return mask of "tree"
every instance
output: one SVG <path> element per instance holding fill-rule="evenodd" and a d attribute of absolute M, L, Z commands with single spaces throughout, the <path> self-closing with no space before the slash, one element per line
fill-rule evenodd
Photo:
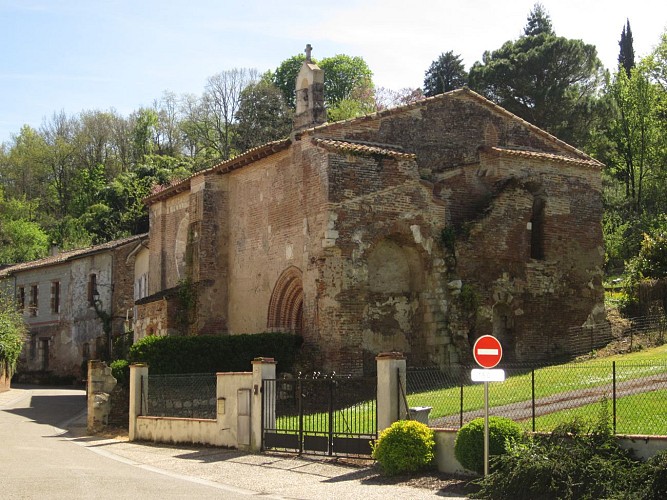
<path fill-rule="evenodd" d="M 0 264 L 11 264 L 28 261 L 44 257 L 48 250 L 49 240 L 47 235 L 35 221 L 30 219 L 36 212 L 36 202 L 29 202 L 24 198 L 6 200 L 2 189 L 0 186 Z"/>
<path fill-rule="evenodd" d="M 598 100 L 598 96 L 604 77 L 604 71 L 594 46 L 586 44 L 580 40 L 573 40 L 556 36 L 553 31 L 550 20 L 539 3 L 531 12 L 523 34 L 517 41 L 508 41 L 498 50 L 484 53 L 482 62 L 476 62 L 470 70 L 469 83 L 472 88 L 510 111 L 566 141 L 581 146 L 589 140 Z"/>
<path fill-rule="evenodd" d="M 646 181 L 651 175 L 655 175 L 664 158 L 663 137 L 664 121 L 661 117 L 660 106 L 661 94 L 657 85 L 649 80 L 648 69 L 644 66 L 640 68 L 633 68 L 628 78 L 624 68 L 620 68 L 611 87 L 611 93 L 616 109 L 616 114 L 609 126 L 609 135 L 614 145 L 616 155 L 612 155 L 610 168 L 625 185 L 626 198 L 631 201 L 631 205 L 635 213 L 641 213 L 644 208 L 644 189 Z"/>
<path fill-rule="evenodd" d="M 285 103 L 281 91 L 270 81 L 263 79 L 257 82 L 249 84 L 242 92 L 238 111 L 236 115 L 237 121 L 236 132 L 233 143 L 235 148 L 241 152 L 261 145 L 271 141 L 287 137 L 291 131 L 292 123 L 292 113 Z"/>
<path fill-rule="evenodd" d="M 405 105 L 418 101 L 424 98 L 424 95 L 421 89 L 405 88 L 398 90 L 394 90 L 383 87 L 375 88 L 375 111 L 381 111 L 393 107 Z"/>
<path fill-rule="evenodd" d="M 429 97 L 460 88 L 466 85 L 468 76 L 462 61 L 459 55 L 455 55 L 452 50 L 440 55 L 431 65 L 425 74 L 424 85 L 424 94 Z"/>
<path fill-rule="evenodd" d="M 22 315 L 17 309 L 12 297 L 7 297 L 4 293 L 0 295 L 0 375 L 3 374 L 10 378 L 12 377 L 26 337 L 28 333 L 28 330 Z"/>
<path fill-rule="evenodd" d="M 342 117 L 350 117 L 373 107 L 373 93 L 372 72 L 362 58 L 341 54 L 318 61 L 312 59 L 324 72 L 324 88 L 325 104 L 331 116 Z M 282 62 L 275 71 L 271 72 L 268 76 L 274 84 L 282 93 L 286 103 L 291 109 L 295 109 L 296 80 L 301 67 L 306 58 L 302 53 Z"/>
<path fill-rule="evenodd" d="M 635 58 L 633 44 L 633 38 L 629 21 L 628 19 L 622 31 L 619 43 L 620 50 L 618 60 L 619 66 L 625 70 L 627 76 L 630 77 L 631 71 L 635 66 Z"/>
<path fill-rule="evenodd" d="M 280 90 L 286 103 L 289 108 L 294 110 L 296 107 L 295 97 L 296 99 L 296 80 L 301 67 L 305 59 L 305 54 L 298 54 L 284 61 L 277 67 L 275 71 L 269 73 L 268 76 L 276 87 Z"/>
<path fill-rule="evenodd" d="M 324 71 L 324 90 L 325 106 L 331 110 L 344 100 L 354 98 L 357 92 L 357 98 L 363 97 L 363 89 L 373 88 L 372 79 L 372 72 L 362 57 L 354 57 L 342 54 L 322 59 L 318 64 L 320 68 Z"/>

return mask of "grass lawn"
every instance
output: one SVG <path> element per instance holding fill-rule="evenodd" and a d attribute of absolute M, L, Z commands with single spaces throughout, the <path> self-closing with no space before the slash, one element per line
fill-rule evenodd
<path fill-rule="evenodd" d="M 624 434 L 667 435 L 667 389 L 629 396 L 617 399 L 616 422 L 616 433 Z M 595 403 L 573 409 L 558 412 L 536 418 L 536 431 L 551 431 L 559 424 L 577 419 L 589 422 L 593 422 L 599 414 L 602 403 Z M 521 422 L 527 431 L 532 429 L 532 421 Z M 607 408 L 611 418 L 612 412 L 612 402 L 607 400 Z"/>
<path fill-rule="evenodd" d="M 535 370 L 535 395 L 537 399 L 556 394 L 577 390 L 603 386 L 613 382 L 612 361 L 616 362 L 616 383 L 662 373 L 667 373 L 667 345 L 657 347 L 632 353 L 569 363 L 541 368 Z M 523 401 L 529 401 L 532 397 L 532 378 L 530 372 L 521 373 L 516 370 L 506 369 L 506 381 L 501 383 L 490 383 L 490 406 L 498 406 Z M 460 412 L 461 387 L 453 387 L 446 389 L 426 391 L 407 396 L 409 406 L 432 406 L 430 418 L 455 415 Z M 483 409 L 483 384 L 468 383 L 463 386 L 463 412 Z"/>

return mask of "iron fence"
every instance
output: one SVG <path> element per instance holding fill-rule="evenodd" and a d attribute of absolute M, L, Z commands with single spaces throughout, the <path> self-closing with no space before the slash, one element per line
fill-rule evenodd
<path fill-rule="evenodd" d="M 507 417 L 522 423 L 528 431 L 550 431 L 558 424 L 576 419 L 592 420 L 607 411 L 614 433 L 627 434 L 667 435 L 667 359 L 630 362 L 599 360 L 561 365 L 535 365 L 507 364 L 498 367 L 505 369 L 506 382 L 489 384 L 490 415 Z M 409 407 L 431 407 L 429 426 L 459 428 L 468 422 L 483 415 L 483 384 L 472 383 L 470 373 L 473 366 L 455 365 L 445 372 L 438 369 L 408 369 L 406 397 Z"/>
<path fill-rule="evenodd" d="M 211 419 L 216 419 L 216 390 L 217 378 L 215 373 L 208 373 L 204 374 L 148 375 L 147 406 L 147 416 L 154 416 Z"/>
<path fill-rule="evenodd" d="M 376 378 L 358 378 L 335 376 L 319 376 L 290 379 L 264 379 L 262 388 L 263 398 L 262 423 L 263 449 L 277 449 L 302 453 L 348 456 L 368 456 L 371 452 L 370 444 L 377 437 L 376 402 Z"/>

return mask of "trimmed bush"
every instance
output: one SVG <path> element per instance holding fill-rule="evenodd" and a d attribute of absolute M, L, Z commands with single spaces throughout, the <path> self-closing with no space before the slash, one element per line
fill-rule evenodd
<path fill-rule="evenodd" d="M 458 432 L 455 443 L 455 458 L 467 469 L 483 475 L 484 469 L 484 418 L 478 418 L 463 426 Z M 491 416 L 489 420 L 489 456 L 501 455 L 509 451 L 508 443 L 521 440 L 523 432 L 519 424 L 507 418 Z"/>
<path fill-rule="evenodd" d="M 381 432 L 378 439 L 374 444 L 372 456 L 378 461 L 383 471 L 388 475 L 393 475 L 406 472 L 415 472 L 428 466 L 434 458 L 434 451 L 435 444 L 433 431 L 427 425 L 411 420 L 402 420 L 393 423 L 390 427 Z"/>
<path fill-rule="evenodd" d="M 272 357 L 277 361 L 280 372 L 291 372 L 303 338 L 293 334 L 281 333 L 260 333 L 254 334 L 215 336 L 201 336 L 171 337 L 151 336 L 141 339 L 129 349 L 129 363 L 147 363 L 152 374 L 207 373 L 214 372 L 247 371 L 251 370 L 251 361 L 259 356 Z"/>

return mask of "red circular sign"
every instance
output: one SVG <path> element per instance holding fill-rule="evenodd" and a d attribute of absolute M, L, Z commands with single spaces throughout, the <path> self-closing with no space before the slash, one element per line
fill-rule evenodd
<path fill-rule="evenodd" d="M 484 368 L 493 368 L 499 363 L 502 357 L 502 347 L 498 339 L 490 335 L 484 335 L 476 340 L 473 349 L 473 356 L 478 365 Z"/>

